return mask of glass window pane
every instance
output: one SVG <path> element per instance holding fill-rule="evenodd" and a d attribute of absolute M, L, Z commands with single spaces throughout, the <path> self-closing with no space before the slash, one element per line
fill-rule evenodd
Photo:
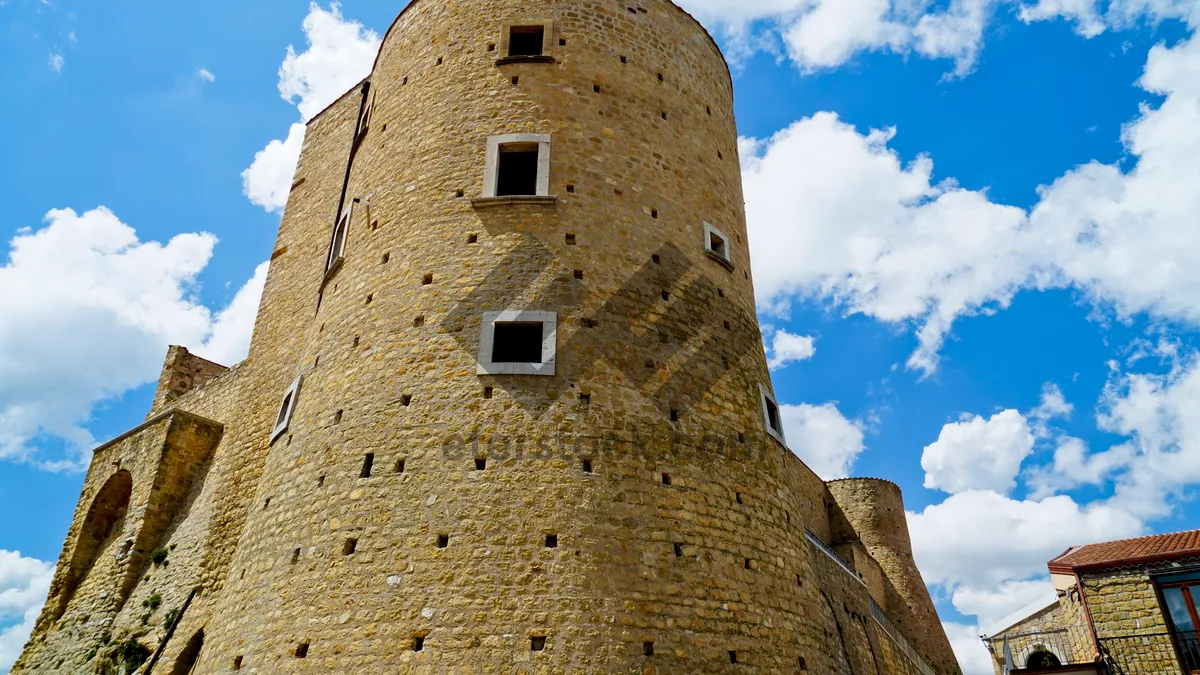
<path fill-rule="evenodd" d="M 1200 612 L 1200 585 L 1193 585 L 1188 588 L 1191 595 L 1192 603 L 1197 612 Z M 1193 626 L 1193 628 L 1200 628 L 1200 626 Z"/>
<path fill-rule="evenodd" d="M 1188 631 L 1195 630 L 1183 593 L 1183 589 L 1178 587 L 1164 589 L 1164 594 L 1171 618 L 1176 629 L 1180 631 Z"/>

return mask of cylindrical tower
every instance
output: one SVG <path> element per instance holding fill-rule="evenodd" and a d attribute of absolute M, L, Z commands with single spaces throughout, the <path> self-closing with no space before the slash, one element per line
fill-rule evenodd
<path fill-rule="evenodd" d="M 749 664 L 758 672 L 849 672 L 846 649 L 829 645 L 842 630 L 815 580 L 802 516 L 821 495 L 802 494 L 792 481 L 754 309 L 729 71 L 715 43 L 694 19 L 667 0 L 604 2 L 574 0 L 413 0 L 387 33 L 371 78 L 312 121 L 278 242 L 250 360 L 263 382 L 295 383 L 285 398 L 240 539 L 212 605 L 197 672 L 242 668 L 271 672 L 514 672 L 625 672 L 718 673 Z"/>
<path fill-rule="evenodd" d="M 830 493 L 872 557 L 878 562 L 895 593 L 895 597 L 886 599 L 905 606 L 893 609 L 893 616 L 906 623 L 906 633 L 929 662 L 941 672 L 954 672 L 957 663 L 913 556 L 901 489 L 894 483 L 883 479 L 858 478 L 832 481 L 827 484 Z"/>

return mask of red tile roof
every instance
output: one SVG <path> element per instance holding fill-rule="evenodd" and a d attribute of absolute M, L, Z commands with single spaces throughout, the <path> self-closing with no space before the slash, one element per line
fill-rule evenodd
<path fill-rule="evenodd" d="M 1072 547 L 1049 563 L 1050 570 L 1064 572 L 1088 568 L 1100 568 L 1200 555 L 1200 530 L 1188 531 Z"/>

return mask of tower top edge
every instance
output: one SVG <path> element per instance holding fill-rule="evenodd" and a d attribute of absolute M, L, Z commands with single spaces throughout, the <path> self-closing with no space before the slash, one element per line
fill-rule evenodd
<path fill-rule="evenodd" d="M 369 81 L 375 72 L 382 49 L 400 21 L 413 6 L 420 4 L 422 0 L 411 0 L 399 13 L 383 36 L 380 48 L 372 65 L 371 74 L 356 83 L 322 110 L 308 120 L 306 124 L 310 124 L 319 118 L 328 110 L 347 95 L 356 90 L 365 82 Z M 694 16 L 680 6 L 673 0 L 661 0 L 667 5 L 681 14 L 696 25 L 708 40 L 720 58 L 731 90 L 733 86 L 732 72 L 724 53 L 710 31 Z M 423 0 L 427 3 L 432 0 Z"/>

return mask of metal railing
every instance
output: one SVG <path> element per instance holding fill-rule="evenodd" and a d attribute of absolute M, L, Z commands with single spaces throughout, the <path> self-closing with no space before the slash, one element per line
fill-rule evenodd
<path fill-rule="evenodd" d="M 1163 631 L 1153 633 L 1114 637 L 1099 638 L 1101 652 L 1108 665 L 1112 675 L 1168 675 L 1200 673 L 1200 633 L 1193 631 L 1173 633 Z"/>
<path fill-rule="evenodd" d="M 1003 671 L 1005 675 L 1015 672 L 1049 670 L 1062 666 L 1094 664 L 1094 651 L 1088 630 L 1083 625 L 1057 628 L 998 636 L 988 639 L 987 643 L 990 650 L 1001 649 L 1001 654 L 993 654 L 1004 666 Z"/>
<path fill-rule="evenodd" d="M 865 584 L 854 567 L 823 541 L 816 535 L 806 528 L 805 533 L 808 540 L 813 546 L 823 553 L 833 561 L 847 573 L 857 580 L 861 584 Z"/>
<path fill-rule="evenodd" d="M 935 671 L 927 664 L 902 634 L 894 625 L 872 597 L 868 594 L 871 615 L 885 633 L 897 645 L 900 650 L 915 666 L 922 675 L 936 675 Z M 844 559 L 833 549 L 812 532 L 806 528 L 805 533 L 810 544 L 834 562 L 844 571 L 865 587 L 865 582 L 851 564 Z"/>
<path fill-rule="evenodd" d="M 913 662 L 919 672 L 925 675 L 936 675 L 932 668 L 928 665 L 907 640 L 900 631 L 895 628 L 890 619 L 874 599 L 869 597 L 870 611 L 873 618 L 880 626 L 883 631 L 895 642 L 902 653 Z"/>

